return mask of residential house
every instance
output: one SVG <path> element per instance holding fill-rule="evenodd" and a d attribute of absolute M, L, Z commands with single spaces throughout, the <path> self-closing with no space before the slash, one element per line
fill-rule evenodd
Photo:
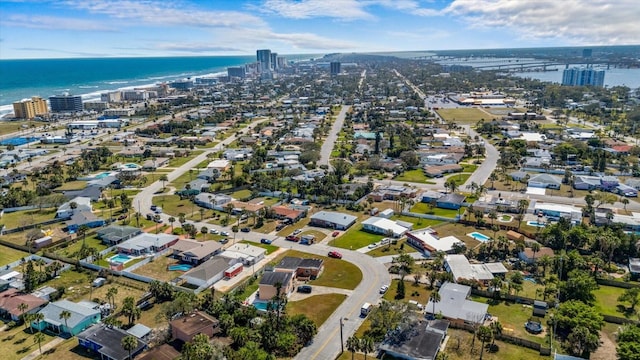
<path fill-rule="evenodd" d="M 142 354 L 137 360 L 174 360 L 179 358 L 180 354 L 175 348 L 168 344 L 163 344 L 153 348 L 147 352 Z"/>
<path fill-rule="evenodd" d="M 435 303 L 430 299 L 424 310 L 433 317 L 440 315 L 444 318 L 456 323 L 477 324 L 481 324 L 484 322 L 489 306 L 488 304 L 467 300 L 472 290 L 469 286 L 452 283 L 447 282 L 440 287 L 439 292 L 441 300 Z"/>
<path fill-rule="evenodd" d="M 552 219 L 558 219 L 562 217 L 567 219 L 574 223 L 579 223 L 582 219 L 582 210 L 577 207 L 569 205 L 557 204 L 545 202 L 546 203 L 538 203 L 535 199 L 531 201 L 529 208 L 532 209 L 535 215 L 540 214 Z"/>
<path fill-rule="evenodd" d="M 500 263 L 493 263 L 471 264 L 465 255 L 457 254 L 446 255 L 444 267 L 446 271 L 450 272 L 453 276 L 455 282 L 459 281 L 460 279 L 473 280 L 486 284 L 498 274 L 502 275 L 507 272 L 506 268 Z"/>
<path fill-rule="evenodd" d="M 446 174 L 450 173 L 454 173 L 463 171 L 463 167 L 458 164 L 444 164 L 440 165 L 428 165 L 424 166 L 423 171 L 426 176 L 433 178 L 438 178 L 442 177 Z"/>
<path fill-rule="evenodd" d="M 395 221 L 381 217 L 373 216 L 362 222 L 363 230 L 377 234 L 381 234 L 398 238 L 405 234 L 408 231 L 412 229 L 413 225 L 414 224 L 402 221 Z"/>
<path fill-rule="evenodd" d="M 239 214 L 243 212 L 250 214 L 256 214 L 260 211 L 265 208 L 264 204 L 260 203 L 247 202 L 239 201 L 232 201 L 231 203 L 233 206 L 233 211 L 231 211 L 235 214 Z"/>
<path fill-rule="evenodd" d="M 428 228 L 426 229 L 421 229 L 405 233 L 407 236 L 407 243 L 415 248 L 426 256 L 431 257 L 436 252 L 452 253 L 455 244 L 464 244 L 461 240 L 454 236 L 448 236 L 439 238 L 433 230 Z"/>
<path fill-rule="evenodd" d="M 224 194 L 200 193 L 195 196 L 195 201 L 194 199 L 196 205 L 210 209 L 213 209 L 221 211 L 225 209 L 223 208 L 234 199 L 229 196 Z"/>
<path fill-rule="evenodd" d="M 220 177 L 221 173 L 220 171 L 214 168 L 208 168 L 203 170 L 198 174 L 197 178 L 206 180 L 210 182 L 214 181 Z"/>
<path fill-rule="evenodd" d="M 271 207 L 274 212 L 276 218 L 283 220 L 284 219 L 289 219 L 292 224 L 302 219 L 307 216 L 307 211 L 303 209 L 295 209 L 287 206 L 281 205 Z"/>
<path fill-rule="evenodd" d="M 577 190 L 593 190 L 600 189 L 601 185 L 601 180 L 599 176 L 575 175 L 573 181 L 573 188 Z"/>
<path fill-rule="evenodd" d="M 357 221 L 357 217 L 352 215 L 335 212 L 323 211 L 319 211 L 311 216 L 310 219 L 309 225 L 314 226 L 336 229 L 337 230 L 345 230 L 352 226 Z"/>
<path fill-rule="evenodd" d="M 278 294 L 278 290 L 283 295 L 288 295 L 293 291 L 295 278 L 293 272 L 285 272 L 281 271 L 277 272 L 265 272 L 262 277 L 259 283 L 259 294 L 258 298 L 261 300 L 270 300 Z"/>
<path fill-rule="evenodd" d="M 521 181 L 528 178 L 526 177 L 531 175 L 523 171 L 515 171 L 513 172 L 512 172 L 508 175 L 515 181 Z"/>
<path fill-rule="evenodd" d="M 546 247 L 541 247 L 539 251 L 534 253 L 532 248 L 528 247 L 521 251 L 518 255 L 520 259 L 527 263 L 532 264 L 536 262 L 540 257 L 545 256 L 553 257 L 555 255 L 553 249 Z"/>
<path fill-rule="evenodd" d="M 451 209 L 457 210 L 461 208 L 463 204 L 466 197 L 465 195 L 453 193 L 450 193 L 443 196 L 436 200 L 436 205 L 438 208 Z"/>
<path fill-rule="evenodd" d="M 441 198 L 444 194 L 440 192 L 428 190 L 424 192 L 423 192 L 420 197 L 421 202 L 426 203 L 431 203 L 436 201 Z"/>
<path fill-rule="evenodd" d="M 25 314 L 32 314 L 37 312 L 49 302 L 42 298 L 40 298 L 31 294 L 25 294 L 14 288 L 10 288 L 0 293 L 0 315 L 2 318 L 9 319 L 16 322 L 20 320 L 23 313 L 23 311 L 19 309 L 20 304 L 24 304 L 28 306 L 24 311 Z M 8 280 L 4 280 L 8 284 Z"/>
<path fill-rule="evenodd" d="M 137 344 L 131 351 L 125 350 L 122 345 L 122 340 L 129 335 L 125 330 L 101 324 L 92 326 L 78 334 L 77 335 L 79 345 L 87 349 L 100 355 L 100 360 L 122 360 L 131 359 L 148 347 L 146 343 L 136 338 Z"/>
<path fill-rule="evenodd" d="M 640 258 L 629 258 L 629 266 L 628 264 L 630 274 L 632 278 L 636 280 L 640 278 Z"/>
<path fill-rule="evenodd" d="M 223 173 L 231 169 L 231 163 L 229 160 L 225 159 L 217 159 L 212 161 L 207 165 L 207 170 L 214 170 L 218 172 L 219 173 Z"/>
<path fill-rule="evenodd" d="M 179 318 L 170 321 L 170 326 L 173 340 L 174 339 L 180 340 L 184 342 L 191 342 L 196 335 L 201 334 L 205 334 L 210 338 L 221 331 L 219 325 L 219 321 L 215 318 L 201 311 L 196 311 L 190 314 L 186 314 Z"/>
<path fill-rule="evenodd" d="M 107 222 L 103 219 L 99 218 L 91 212 L 86 210 L 78 211 L 77 212 L 77 208 L 72 215 L 70 220 L 66 221 L 66 227 L 68 232 L 73 233 L 78 231 L 81 226 L 86 226 L 90 228 L 94 228 L 104 226 Z"/>
<path fill-rule="evenodd" d="M 228 248 L 219 255 L 230 259 L 234 259 L 248 266 L 253 265 L 259 262 L 265 258 L 266 249 L 245 243 L 236 243 Z"/>
<path fill-rule="evenodd" d="M 111 225 L 97 231 L 97 238 L 101 240 L 105 244 L 112 246 L 118 244 L 135 236 L 140 234 L 143 231 L 139 228 L 128 226 Z"/>
<path fill-rule="evenodd" d="M 57 209 L 56 216 L 58 218 L 70 218 L 73 214 L 77 212 L 85 211 L 92 212 L 91 199 L 87 197 L 77 197 L 63 204 Z"/>
<path fill-rule="evenodd" d="M 118 252 L 134 255 L 139 255 L 150 254 L 161 251 L 170 247 L 178 241 L 179 237 L 175 235 L 161 233 L 157 234 L 142 233 L 117 245 Z"/>
<path fill-rule="evenodd" d="M 274 268 L 274 272 L 290 272 L 294 274 L 296 279 L 315 279 L 319 276 L 323 269 L 324 263 L 322 259 L 305 259 L 294 257 L 284 257 Z"/>
<path fill-rule="evenodd" d="M 626 197 L 637 197 L 638 195 L 638 190 L 630 186 L 623 184 L 619 184 L 615 189 L 613 192 Z"/>
<path fill-rule="evenodd" d="M 64 299 L 50 303 L 37 313 L 45 315 L 43 321 L 36 321 L 32 322 L 31 326 L 41 331 L 46 329 L 57 334 L 68 333 L 66 334 L 77 335 L 85 329 L 93 324 L 100 322 L 101 318 L 101 310 L 86 306 L 81 303 L 75 303 Z M 64 311 L 70 312 L 70 317 L 64 321 L 59 315 Z"/>
<path fill-rule="evenodd" d="M 183 262 L 193 264 L 200 264 L 212 257 L 214 255 L 220 252 L 223 245 L 216 241 L 205 241 L 201 242 L 194 240 L 186 239 L 178 240 L 174 245 L 169 248 L 173 251 L 173 256 L 180 259 Z"/>
<path fill-rule="evenodd" d="M 544 173 L 538 174 L 529 178 L 527 185 L 530 187 L 543 188 L 556 189 L 560 189 L 561 184 L 561 180 L 559 177 Z"/>
<path fill-rule="evenodd" d="M 403 329 L 388 329 L 389 333 L 379 347 L 379 351 L 384 354 L 382 358 L 391 357 L 395 359 L 418 360 L 434 360 L 439 352 L 446 336 L 450 322 L 446 320 L 432 320 L 425 323 L 421 321 L 413 326 Z M 404 332 L 398 335 L 399 330 Z"/>
<path fill-rule="evenodd" d="M 224 277 L 224 271 L 236 263 L 236 260 L 232 260 L 221 256 L 213 256 L 208 260 L 193 268 L 181 276 L 179 277 L 187 282 L 187 283 L 200 288 L 205 288 L 211 286 Z"/>
<path fill-rule="evenodd" d="M 376 201 L 379 202 L 385 200 L 399 200 L 403 197 L 407 199 L 414 198 L 417 194 L 417 189 L 403 186 L 390 185 L 388 186 L 381 186 L 377 188 L 372 192 L 368 195 Z"/>
<path fill-rule="evenodd" d="M 126 331 L 127 334 L 134 336 L 139 339 L 146 342 L 150 335 L 152 331 L 152 329 L 140 323 L 138 323 L 133 326 L 127 330 Z"/>

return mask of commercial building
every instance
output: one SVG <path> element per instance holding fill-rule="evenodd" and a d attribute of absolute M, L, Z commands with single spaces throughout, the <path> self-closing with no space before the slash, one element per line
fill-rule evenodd
<path fill-rule="evenodd" d="M 17 102 L 13 102 L 14 115 L 16 118 L 23 119 L 32 119 L 38 116 L 45 115 L 48 113 L 48 108 L 47 104 L 45 100 L 39 97 L 32 97 L 31 99 L 27 99 Z"/>
<path fill-rule="evenodd" d="M 604 87 L 605 70 L 599 70 L 579 68 L 568 68 L 563 71 L 562 85 L 573 86 L 589 86 Z"/>
<path fill-rule="evenodd" d="M 340 230 L 346 230 L 356 222 L 357 217 L 352 215 L 335 212 L 321 211 L 314 214 L 310 217 L 310 221 L 309 225 L 314 226 L 329 228 Z"/>
<path fill-rule="evenodd" d="M 278 54 L 274 52 L 273 51 L 270 55 L 270 61 L 271 69 L 273 70 L 277 70 L 278 68 L 277 60 L 278 56 Z"/>
<path fill-rule="evenodd" d="M 341 71 L 341 63 L 339 62 L 331 62 L 330 65 L 330 74 L 333 75 L 338 75 Z"/>
<path fill-rule="evenodd" d="M 93 111 L 100 112 L 106 110 L 108 107 L 108 103 L 103 101 L 88 101 L 90 102 L 85 102 L 83 105 L 85 110 L 89 111 Z"/>
<path fill-rule="evenodd" d="M 51 108 L 51 112 L 78 112 L 83 111 L 83 104 L 81 96 L 75 95 L 64 94 L 62 95 L 57 95 L 49 97 L 49 101 Z"/>
<path fill-rule="evenodd" d="M 271 62 L 271 50 L 267 49 L 263 49 L 261 50 L 257 50 L 256 54 L 257 56 L 257 60 L 259 64 L 259 68 L 260 72 L 268 72 L 272 69 Z"/>
<path fill-rule="evenodd" d="M 227 73 L 230 79 L 234 77 L 244 79 L 246 76 L 246 70 L 244 66 L 237 66 L 233 67 L 228 67 L 227 69 Z"/>

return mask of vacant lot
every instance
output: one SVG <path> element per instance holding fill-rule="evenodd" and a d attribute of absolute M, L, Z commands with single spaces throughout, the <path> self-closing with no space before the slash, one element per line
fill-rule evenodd
<path fill-rule="evenodd" d="M 424 183 L 430 179 L 425 175 L 423 170 L 421 169 L 414 169 L 416 170 L 411 170 L 405 171 L 400 175 L 394 178 L 394 180 L 399 181 L 413 182 L 420 183 Z"/>
<path fill-rule="evenodd" d="M 398 300 L 406 302 L 413 299 L 424 306 L 427 304 L 432 291 L 426 288 L 426 285 L 422 284 L 416 285 L 412 278 L 409 276 L 406 276 L 404 281 L 405 285 L 405 298 L 401 299 L 396 299 Z M 384 294 L 383 298 L 388 301 L 394 301 L 397 292 L 397 288 L 400 280 L 397 279 L 392 281 L 387 292 Z"/>
<path fill-rule="evenodd" d="M 378 242 L 386 236 L 382 235 L 374 234 L 361 230 L 361 225 L 354 225 L 346 232 L 330 242 L 330 245 L 342 248 L 349 249 L 357 249 L 368 246 L 368 245 L 373 243 Z"/>
<path fill-rule="evenodd" d="M 3 214 L 0 219 L 0 223 L 4 224 L 8 230 L 10 229 L 22 226 L 41 222 L 54 219 L 56 214 L 56 210 L 57 209 L 53 208 L 38 210 L 36 209 L 32 210 L 20 211 L 8 213 Z"/>
<path fill-rule="evenodd" d="M 134 273 L 149 277 L 156 279 L 160 281 L 169 281 L 183 274 L 183 272 L 179 271 L 171 271 L 167 270 L 168 266 L 173 264 L 177 264 L 179 261 L 175 259 L 170 256 L 160 256 L 153 261 L 142 266 L 133 271 Z"/>
<path fill-rule="evenodd" d="M 527 332 L 523 325 L 532 317 L 532 307 L 528 305 L 512 303 L 505 301 L 495 302 L 491 299 L 475 296 L 471 296 L 472 300 L 483 303 L 488 303 L 489 307 L 488 312 L 493 316 L 498 318 L 503 327 L 503 333 L 510 335 L 515 336 L 543 344 L 547 341 L 546 336 L 548 328 L 547 328 L 545 319 L 535 318 L 542 323 L 544 330 L 542 334 L 534 335 Z"/>
<path fill-rule="evenodd" d="M 345 299 L 347 295 L 341 294 L 325 294 L 321 295 L 317 295 L 311 296 L 303 300 L 287 303 L 287 311 L 289 315 L 304 314 L 315 323 L 317 327 L 320 327 Z"/>
<path fill-rule="evenodd" d="M 471 349 L 473 334 L 463 330 L 455 329 L 449 329 L 448 334 L 450 337 L 444 352 L 449 360 L 463 360 L 479 358 L 480 354 L 479 352 L 481 344 L 476 338 L 474 349 Z M 482 355 L 484 360 L 535 360 L 550 359 L 546 356 L 542 356 L 536 351 L 527 348 L 496 340 L 495 344 L 499 350 L 496 353 L 486 352 Z"/>
<path fill-rule="evenodd" d="M 34 334 L 32 334 L 30 330 L 25 330 L 25 326 L 19 325 L 14 328 L 0 333 L 0 342 L 2 357 L 3 360 L 16 360 L 21 359 L 30 353 L 38 350 L 38 345 L 34 341 Z M 44 345 L 54 339 L 52 336 L 45 334 L 45 338 L 40 345 Z"/>
<path fill-rule="evenodd" d="M 0 266 L 3 266 L 13 262 L 21 259 L 29 255 L 28 253 L 10 248 L 0 244 Z"/>
<path fill-rule="evenodd" d="M 476 108 L 459 108 L 455 109 L 439 109 L 435 111 L 446 121 L 449 122 L 454 122 L 458 124 L 474 124 L 481 120 L 481 119 L 490 120 L 490 115 Z"/>

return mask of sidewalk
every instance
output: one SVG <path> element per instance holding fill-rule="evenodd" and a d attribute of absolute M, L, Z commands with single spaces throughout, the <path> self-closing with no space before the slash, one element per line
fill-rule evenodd
<path fill-rule="evenodd" d="M 59 344 L 65 341 L 66 339 L 60 337 L 56 337 L 56 338 L 49 342 L 41 346 L 43 355 L 47 351 L 53 348 Z M 22 360 L 31 360 L 36 358 L 41 355 L 40 349 L 36 349 L 28 355 L 22 358 Z"/>

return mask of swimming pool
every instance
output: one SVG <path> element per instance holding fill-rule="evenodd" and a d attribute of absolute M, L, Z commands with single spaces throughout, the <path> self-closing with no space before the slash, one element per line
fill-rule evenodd
<path fill-rule="evenodd" d="M 41 140 L 40 139 L 35 137 L 12 137 L 14 138 L 10 138 L 3 140 L 1 140 L 0 143 L 1 146 L 5 146 L 9 145 L 18 146 L 37 141 Z"/>
<path fill-rule="evenodd" d="M 469 236 L 479 241 L 484 242 L 488 241 L 491 238 L 479 232 L 473 232 L 466 235 Z"/>
<path fill-rule="evenodd" d="M 528 220 L 527 225 L 535 227 L 545 227 L 546 225 L 545 223 L 541 223 L 537 221 L 529 221 Z"/>
<path fill-rule="evenodd" d="M 123 164 L 122 166 L 129 169 L 136 169 L 140 167 L 138 164 L 132 163 L 125 163 L 127 164 Z"/>
<path fill-rule="evenodd" d="M 536 284 L 537 282 L 534 277 L 530 276 L 525 276 L 522 278 L 526 281 L 532 282 L 532 283 Z"/>
<path fill-rule="evenodd" d="M 124 264 L 132 260 L 132 258 L 126 255 L 118 254 L 117 255 L 110 257 L 109 260 L 111 262 Z"/>
<path fill-rule="evenodd" d="M 109 176 L 112 173 L 108 172 L 103 172 L 105 173 L 96 174 L 98 175 L 94 176 L 94 179 L 102 179 Z"/>
<path fill-rule="evenodd" d="M 191 269 L 192 267 L 192 265 L 186 264 L 177 264 L 175 265 L 169 265 L 168 268 L 169 271 L 187 271 Z"/>
<path fill-rule="evenodd" d="M 268 302 L 255 302 L 252 304 L 257 310 L 266 312 L 268 309 Z"/>

